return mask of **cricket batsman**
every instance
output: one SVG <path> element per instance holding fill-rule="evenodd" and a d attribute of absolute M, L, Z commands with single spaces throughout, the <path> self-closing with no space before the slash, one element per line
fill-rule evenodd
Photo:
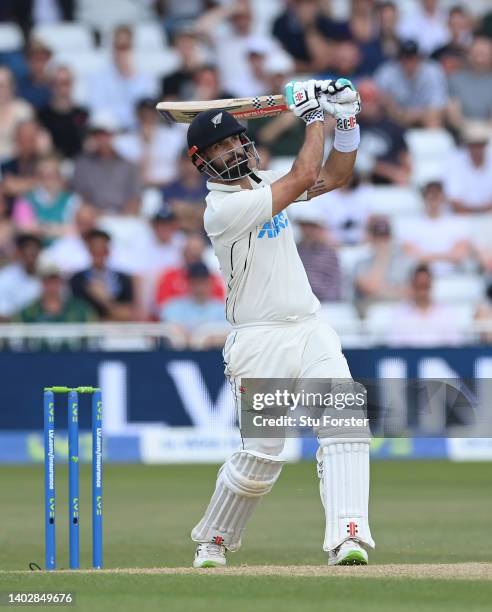
<path fill-rule="evenodd" d="M 316 315 L 321 305 L 313 293 L 297 250 L 286 209 L 293 202 L 307 200 L 345 185 L 352 174 L 360 138 L 356 117 L 360 110 L 359 96 L 349 80 L 341 78 L 334 81 L 291 82 L 286 86 L 291 100 L 290 110 L 306 124 L 304 143 L 288 174 L 258 170 L 258 154 L 244 127 L 226 111 L 205 111 L 195 117 L 189 128 L 187 136 L 190 159 L 197 169 L 209 177 L 204 225 L 216 253 L 227 288 L 226 315 L 232 327 L 224 348 L 225 374 L 230 380 L 238 410 L 243 378 L 326 379 L 352 379 L 336 332 Z M 284 438 L 244 438 L 241 449 L 234 453 L 219 470 L 215 490 L 201 520 L 193 529 L 191 537 L 197 544 L 194 568 L 225 566 L 227 551 L 238 551 L 247 522 L 263 496 L 271 490 L 282 471 Z M 321 499 L 327 519 L 323 547 L 328 554 L 328 565 L 368 564 L 367 548 L 375 548 L 368 521 L 369 471 L 369 432 L 354 438 L 324 436 L 320 430 L 317 456 Z M 336 118 L 336 125 L 333 148 L 323 165 L 325 113 Z"/>

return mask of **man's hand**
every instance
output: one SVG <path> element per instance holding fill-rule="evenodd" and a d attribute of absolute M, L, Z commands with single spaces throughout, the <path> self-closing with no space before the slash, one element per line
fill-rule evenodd
<path fill-rule="evenodd" d="M 285 94 L 289 105 L 289 109 L 298 117 L 302 119 L 308 125 L 313 122 L 318 121 L 324 121 L 324 116 L 323 109 L 321 105 L 321 101 L 317 96 L 316 87 L 319 82 L 314 79 L 307 81 L 301 81 L 289 82 L 285 87 Z"/>
<path fill-rule="evenodd" d="M 356 125 L 356 115 L 359 114 L 361 109 L 360 96 L 349 79 L 340 78 L 334 81 L 318 81 L 317 85 L 322 92 L 320 97 L 322 107 L 326 113 L 334 117 L 337 121 L 337 128 L 343 130 L 353 129 Z"/>

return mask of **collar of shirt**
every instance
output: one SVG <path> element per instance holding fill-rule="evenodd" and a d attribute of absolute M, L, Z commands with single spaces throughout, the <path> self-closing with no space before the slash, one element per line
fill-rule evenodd
<path fill-rule="evenodd" d="M 226 183 L 218 183 L 210 180 L 206 183 L 208 191 L 219 191 L 230 192 L 241 191 L 242 187 L 239 185 L 230 185 Z M 253 189 L 263 186 L 263 180 L 255 173 L 257 180 L 252 180 L 250 176 L 246 177 L 248 178 Z M 257 182 L 258 178 L 260 182 Z"/>

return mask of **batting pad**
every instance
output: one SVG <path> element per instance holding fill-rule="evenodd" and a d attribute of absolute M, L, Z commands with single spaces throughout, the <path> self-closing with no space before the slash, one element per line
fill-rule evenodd
<path fill-rule="evenodd" d="M 374 548 L 375 544 L 372 538 L 368 522 L 369 476 L 369 439 L 360 438 L 356 439 L 330 440 L 320 438 L 320 447 L 317 453 L 321 500 L 325 510 L 326 522 L 325 536 L 323 548 L 327 552 L 335 549 L 347 539 L 354 539 L 369 547 Z"/>
<path fill-rule="evenodd" d="M 240 548 L 241 538 L 249 518 L 262 497 L 270 491 L 280 474 L 284 461 L 252 451 L 240 451 L 233 454 L 219 470 L 215 491 L 204 515 L 200 522 L 193 528 L 191 535 L 193 541 L 200 542 L 213 542 L 223 544 L 228 550 L 234 551 Z"/>

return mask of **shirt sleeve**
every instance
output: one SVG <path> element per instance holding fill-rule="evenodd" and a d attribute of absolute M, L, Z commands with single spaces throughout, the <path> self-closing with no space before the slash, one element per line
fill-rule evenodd
<path fill-rule="evenodd" d="M 270 185 L 257 189 L 245 190 L 231 193 L 224 196 L 219 196 L 220 199 L 213 203 L 213 209 L 205 222 L 206 231 L 210 237 L 219 237 L 227 242 L 233 242 L 249 232 L 255 227 L 269 221 L 272 217 L 272 193 Z"/>
<path fill-rule="evenodd" d="M 444 72 L 438 64 L 429 64 L 427 73 L 427 84 L 426 89 L 428 97 L 428 106 L 432 108 L 442 108 L 446 106 L 448 99 L 448 88 Z"/>

